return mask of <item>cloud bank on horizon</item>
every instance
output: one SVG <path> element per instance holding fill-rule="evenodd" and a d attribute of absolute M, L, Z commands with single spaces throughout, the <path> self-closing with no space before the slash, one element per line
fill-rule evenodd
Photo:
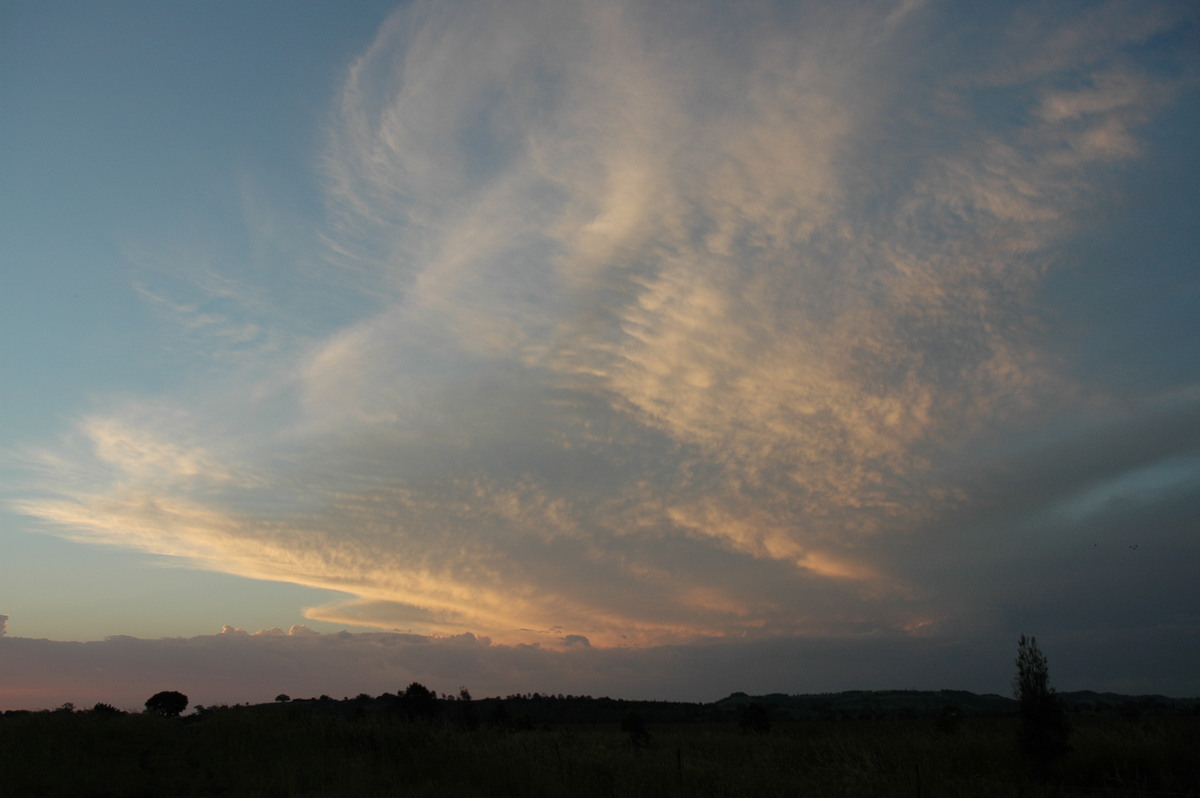
<path fill-rule="evenodd" d="M 1200 502 L 1200 393 L 1193 360 L 1122 381 L 1086 361 L 1091 331 L 1072 341 L 1047 338 L 1087 306 L 1051 307 L 1056 286 L 1087 284 L 1136 266 L 1081 262 L 1078 242 L 1103 233 L 1105 198 L 1161 157 L 1147 141 L 1157 122 L 1196 92 L 1196 12 L 1185 3 L 1005 5 L 971 11 L 938 3 L 521 3 L 419 2 L 399 8 L 348 71 L 329 118 L 322 244 L 284 292 L 231 269 L 170 275 L 207 305 L 144 286 L 143 297 L 178 323 L 197 375 L 172 394 L 124 398 L 92 412 L 58 446 L 34 453 L 39 488 L 17 506 L 71 539 L 180 557 L 201 568 L 340 591 L 346 600 L 306 610 L 309 618 L 445 637 L 473 633 L 505 643 L 659 645 L 708 638 L 952 633 L 1033 619 L 1080 632 L 1155 623 L 1200 630 L 1200 595 L 1180 564 L 1196 556 L 1195 514 Z M 297 317 L 328 294 L 339 321 Z M 1179 291 L 1195 306 L 1196 276 Z M 1112 595 L 1137 592 L 1118 609 Z"/>
<path fill-rule="evenodd" d="M 120 635 L 86 642 L 10 637 L 0 647 L 0 663 L 12 677 L 0 684 L 0 704 L 7 709 L 45 709 L 69 701 L 82 708 L 101 702 L 137 711 L 149 694 L 168 687 L 186 693 L 194 706 L 268 702 L 281 692 L 296 697 L 374 695 L 399 691 L 415 680 L 440 693 L 454 694 L 464 685 L 477 697 L 540 693 L 709 702 L 739 691 L 751 694 L 833 692 L 869 688 L 938 690 L 949 685 L 982 693 L 1006 693 L 1011 677 L 1013 640 L 994 636 L 969 639 L 916 636 L 902 632 L 822 637 L 763 637 L 756 639 L 706 639 L 678 645 L 599 648 L 576 638 L 557 648 L 534 644 L 505 645 L 468 633 L 439 637 L 391 632 L 318 633 L 302 625 L 251 632 L 226 625 L 218 634 L 148 639 Z M 1122 648 L 1097 635 L 1052 641 L 1047 648 L 1054 684 L 1064 690 L 1104 688 L 1135 695 L 1156 684 L 1175 696 L 1195 695 L 1195 673 L 1181 657 L 1176 643 L 1148 629 L 1129 636 Z"/>

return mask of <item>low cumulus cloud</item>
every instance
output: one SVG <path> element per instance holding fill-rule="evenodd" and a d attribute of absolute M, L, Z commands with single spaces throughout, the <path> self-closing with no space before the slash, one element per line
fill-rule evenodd
<path fill-rule="evenodd" d="M 82 708 L 101 702 L 137 712 L 154 692 L 176 689 L 189 697 L 191 706 L 271 702 L 280 692 L 295 698 L 346 697 L 398 692 L 415 680 L 439 693 L 455 694 L 465 685 L 476 698 L 532 693 L 711 702 L 740 690 L 751 694 L 821 692 L 857 689 L 966 689 L 981 693 L 1008 694 L 1015 641 L 971 633 L 949 639 L 928 633 L 887 632 L 854 636 L 777 637 L 754 640 L 715 640 L 643 648 L 595 647 L 573 638 L 563 647 L 526 644 L 505 645 L 467 633 L 443 638 L 394 633 L 230 634 L 150 640 L 121 636 L 90 642 L 67 642 L 8 637 L 0 643 L 0 709 L 47 709 L 69 701 Z M 1174 629 L 1174 635 L 1151 629 L 1115 629 L 1053 638 L 1045 646 L 1058 689 L 1112 689 L 1134 694 L 1155 692 L 1187 697 L 1200 691 L 1195 668 L 1199 625 Z M 1181 649 L 1177 635 L 1191 635 Z"/>
<path fill-rule="evenodd" d="M 262 629 L 252 633 L 248 632 L 244 629 L 225 624 L 218 634 L 219 636 L 236 637 L 281 637 L 285 636 L 294 637 L 311 637 L 320 634 L 302 624 L 293 624 L 286 632 L 280 627 L 272 627 L 268 629 Z"/>
<path fill-rule="evenodd" d="M 349 599 L 308 610 L 308 618 L 445 636 L 485 635 L 501 644 L 538 642 L 574 652 L 705 639 L 912 633 L 962 623 L 1007 624 L 988 613 L 1014 598 L 1011 576 L 1039 557 L 1068 497 L 1171 459 L 1195 476 L 1197 434 L 1161 435 L 1098 472 L 1081 456 L 1087 436 L 1134 427 L 1142 416 L 1192 418 L 1200 405 L 1193 389 L 1119 404 L 1090 390 L 1086 374 L 1064 368 L 1040 337 L 1046 321 L 1038 296 L 1062 248 L 1087 229 L 1089 207 L 1118 166 L 1146 157 L 1140 134 L 1184 88 L 1168 62 L 1142 63 L 1144 45 L 1190 21 L 1178 4 L 996 8 L 969 29 L 946 4 L 832 3 L 521 3 L 415 2 L 396 11 L 349 70 L 332 110 L 325 158 L 327 279 L 362 291 L 353 320 L 263 354 L 253 380 L 234 372 L 214 395 L 137 401 L 86 418 L 61 449 L 36 454 L 46 488 L 18 505 L 68 537 L 183 557 L 203 568 L 342 591 Z M 1067 418 L 1081 431 L 1061 460 L 1073 470 L 1023 482 L 1006 471 L 1057 450 L 1046 430 Z M 254 335 L 287 340 L 280 313 L 262 314 Z M 1176 483 L 1173 508 L 1194 505 L 1196 480 Z M 1025 491 L 1037 500 L 989 517 L 986 509 Z M 995 579 L 967 578 L 996 544 Z"/>

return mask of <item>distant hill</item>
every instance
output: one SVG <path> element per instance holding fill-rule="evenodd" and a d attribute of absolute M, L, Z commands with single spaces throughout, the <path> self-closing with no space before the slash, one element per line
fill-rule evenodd
<path fill-rule="evenodd" d="M 1016 709 L 1016 703 L 1013 699 L 993 694 L 979 695 L 965 691 L 951 690 L 929 691 L 894 690 L 890 691 L 850 691 L 835 693 L 792 695 L 778 694 L 751 697 L 743 693 L 736 693 L 715 703 L 732 711 L 740 711 L 741 706 L 754 702 L 762 703 L 770 710 L 772 717 L 781 720 L 832 720 L 934 717 L 946 707 L 954 707 L 962 716 L 992 716 L 1012 714 Z"/>
<path fill-rule="evenodd" d="M 1075 691 L 1059 694 L 1060 699 L 1067 705 L 1068 711 L 1087 712 L 1098 712 L 1117 711 L 1125 713 L 1160 714 L 1175 712 L 1200 712 L 1200 698 L 1174 698 L 1158 695 L 1131 696 L 1112 693 L 1098 693 L 1091 691 Z"/>
<path fill-rule="evenodd" d="M 936 717 L 944 708 L 951 707 L 960 715 L 980 717 L 1010 715 L 1017 711 L 1016 699 L 994 694 L 979 694 L 956 690 L 923 691 L 896 690 L 892 691 L 848 691 L 836 693 L 791 695 L 773 694 L 758 696 L 736 693 L 711 705 L 731 713 L 737 713 L 747 704 L 756 702 L 768 707 L 772 717 L 781 720 L 826 720 Z M 1134 696 L 1086 691 L 1076 691 L 1057 694 L 1069 713 L 1100 712 L 1121 712 L 1127 714 L 1159 714 L 1200 710 L 1200 698 L 1178 699 L 1161 696 Z"/>

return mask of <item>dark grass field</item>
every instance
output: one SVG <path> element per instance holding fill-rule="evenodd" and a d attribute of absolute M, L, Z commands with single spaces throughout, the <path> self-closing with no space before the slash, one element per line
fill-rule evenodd
<path fill-rule="evenodd" d="M 931 718 L 776 722 L 767 733 L 747 732 L 735 722 L 646 723 L 649 740 L 638 743 L 616 723 L 506 726 L 483 723 L 473 728 L 444 720 L 411 720 L 397 714 L 359 715 L 317 712 L 299 703 L 210 709 L 184 718 L 86 712 L 10 713 L 0 717 L 0 796 L 650 796 L 1042 796 L 1200 796 L 1200 715 L 1175 714 L 1130 718 L 1115 713 L 1072 718 L 1071 751 L 1043 773 L 1033 773 L 1019 756 L 1016 718 L 964 718 L 951 729 Z"/>

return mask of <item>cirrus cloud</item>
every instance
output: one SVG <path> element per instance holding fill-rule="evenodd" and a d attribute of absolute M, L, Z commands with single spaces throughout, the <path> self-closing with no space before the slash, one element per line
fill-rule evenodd
<path fill-rule="evenodd" d="M 219 396 L 181 396 L 177 412 L 149 400 L 83 421 L 72 453 L 39 454 L 55 485 L 18 506 L 75 538 L 180 556 L 206 568 L 342 591 L 349 599 L 307 611 L 310 618 L 447 635 L 477 632 L 506 643 L 552 639 L 569 647 L 662 644 L 699 638 L 909 630 L 949 620 L 957 576 L 923 574 L 912 546 L 983 505 L 987 491 L 957 476 L 972 447 L 995 444 L 998 429 L 1033 438 L 1070 412 L 1120 427 L 1126 418 L 1059 365 L 1039 334 L 1045 319 L 1037 295 L 1061 248 L 1088 225 L 1088 207 L 1117 164 L 1144 157 L 1138 133 L 1185 88 L 1174 70 L 1139 62 L 1142 46 L 1187 21 L 1168 3 L 1126 25 L 1129 8 L 993 11 L 995 36 L 984 45 L 957 31 L 952 10 L 925 4 L 762 4 L 733 12 L 719 4 L 419 2 L 399 9 L 350 68 L 331 114 L 326 156 L 328 269 L 363 291 L 357 317 L 336 330 L 263 355 L 264 376 L 235 375 Z"/>

